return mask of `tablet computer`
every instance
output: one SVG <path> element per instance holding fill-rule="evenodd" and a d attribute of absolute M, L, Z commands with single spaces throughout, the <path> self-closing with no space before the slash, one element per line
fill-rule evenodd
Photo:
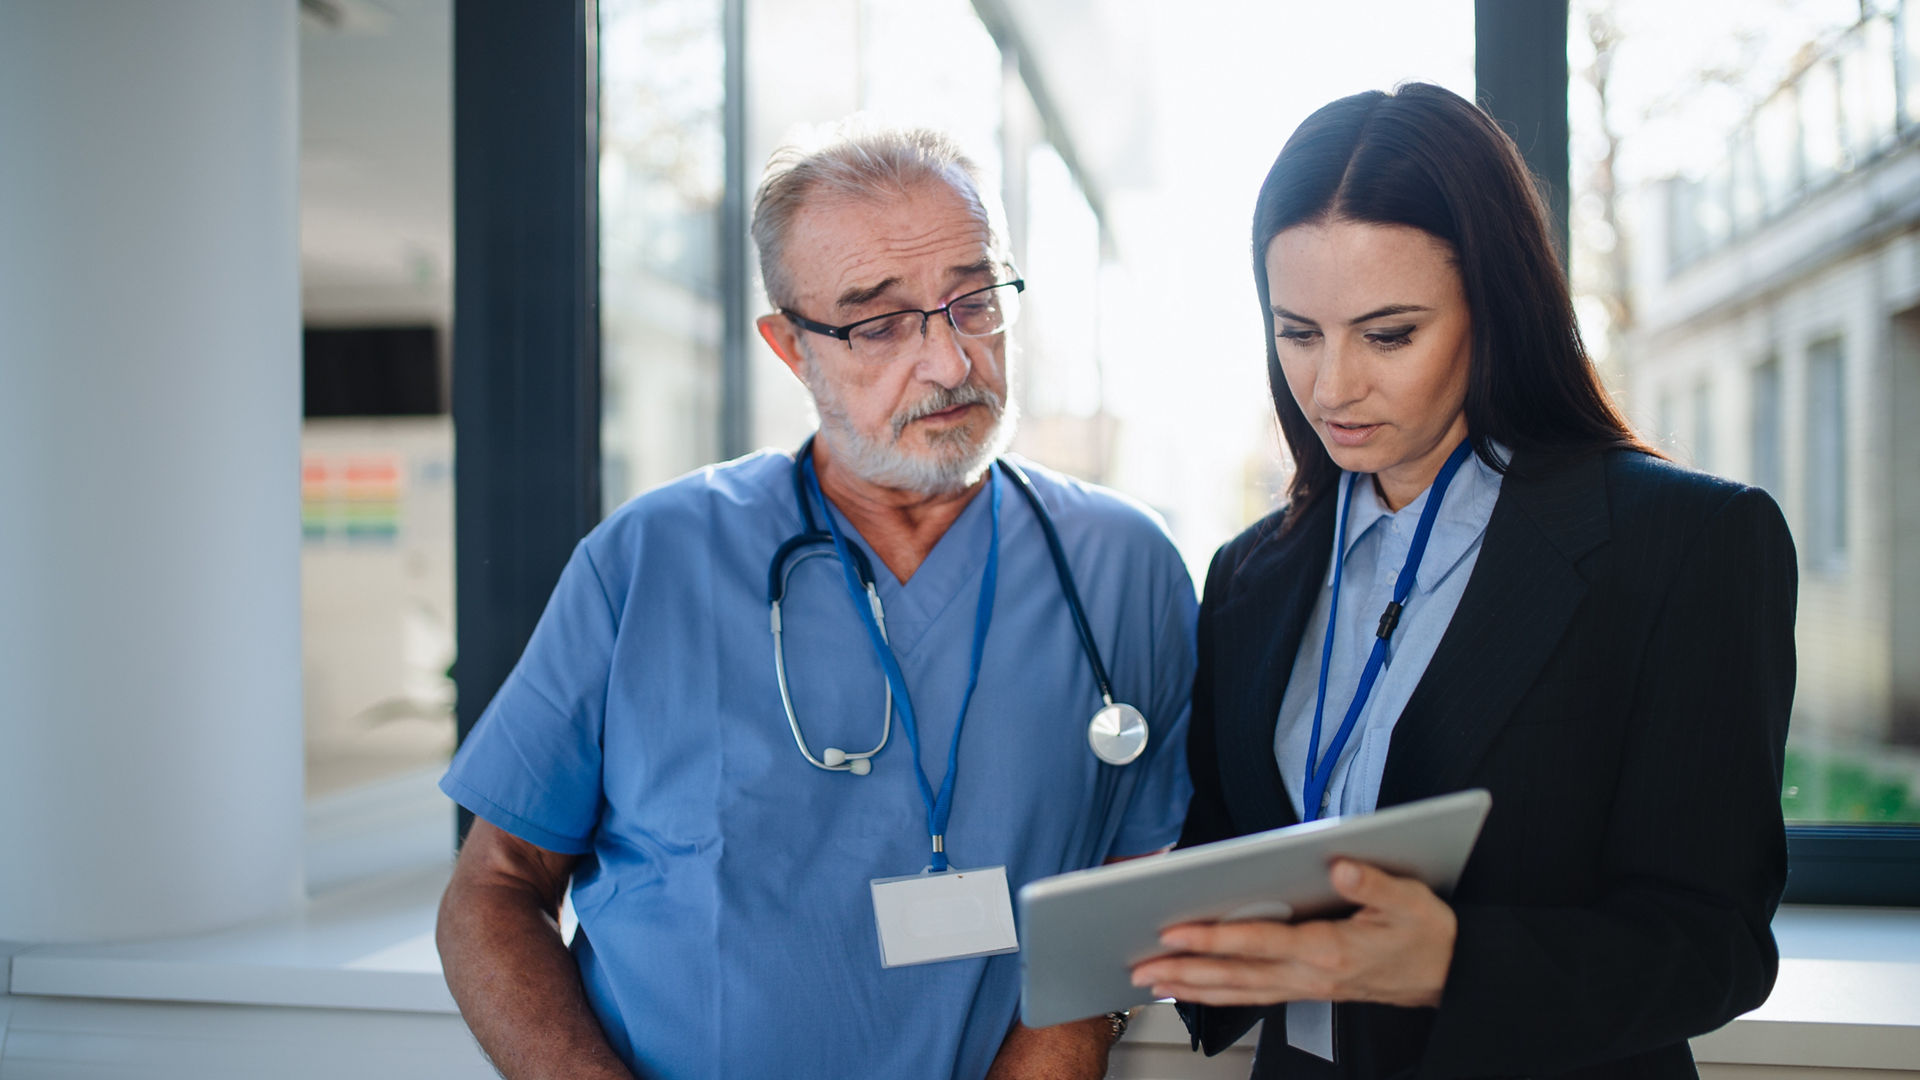
<path fill-rule="evenodd" d="M 1463 869 L 1492 801 L 1487 791 L 1475 789 L 1391 807 L 1371 814 L 1335 817 L 1037 880 L 1022 887 L 1018 896 L 1023 972 L 1022 1021 L 1029 1026 L 1044 1026 L 1129 1008 L 1145 1000 L 1147 991 L 1130 983 L 1132 965 L 1170 951 L 1159 943 L 1160 931 L 1177 923 L 1269 919 L 1295 921 L 1343 914 L 1353 908 L 1334 891 L 1329 878 L 1330 863 L 1341 856 L 1372 864 L 1396 875 L 1419 878 L 1443 896 L 1450 892 Z"/>

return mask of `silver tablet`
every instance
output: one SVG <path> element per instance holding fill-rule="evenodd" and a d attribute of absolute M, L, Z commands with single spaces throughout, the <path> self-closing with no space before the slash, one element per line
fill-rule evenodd
<path fill-rule="evenodd" d="M 1026 884 L 1018 894 L 1023 973 L 1022 1020 L 1029 1026 L 1044 1026 L 1129 1008 L 1146 1000 L 1146 991 L 1130 983 L 1131 966 L 1169 951 L 1157 940 L 1162 929 L 1179 923 L 1263 919 L 1302 920 L 1339 914 L 1351 908 L 1331 887 L 1328 868 L 1335 858 L 1349 857 L 1403 876 L 1417 877 L 1443 896 L 1451 891 L 1465 865 L 1492 801 L 1488 791 L 1474 789 L 1388 808 L 1371 814 L 1332 818 L 1046 878 Z"/>

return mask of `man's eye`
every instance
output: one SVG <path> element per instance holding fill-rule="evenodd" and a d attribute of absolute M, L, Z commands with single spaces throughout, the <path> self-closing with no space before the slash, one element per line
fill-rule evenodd
<path fill-rule="evenodd" d="M 851 331 L 852 336 L 859 341 L 878 344 L 896 341 L 905 334 L 906 320 L 899 318 L 887 318 L 858 326 Z"/>

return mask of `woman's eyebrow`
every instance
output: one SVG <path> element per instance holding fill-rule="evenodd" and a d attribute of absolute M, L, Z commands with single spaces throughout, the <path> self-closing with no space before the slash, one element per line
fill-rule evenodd
<path fill-rule="evenodd" d="M 1354 325 L 1380 318 L 1396 315 L 1420 312 L 1431 312 L 1431 308 L 1419 305 L 1409 304 L 1392 304 L 1361 315 L 1349 321 L 1349 325 Z"/>
<path fill-rule="evenodd" d="M 1348 320 L 1348 325 L 1356 325 L 1376 319 L 1395 315 L 1431 311 L 1429 307 L 1413 304 L 1390 304 Z M 1294 313 L 1279 305 L 1271 305 L 1271 311 L 1275 317 L 1308 325 L 1319 326 L 1316 320 Z"/>

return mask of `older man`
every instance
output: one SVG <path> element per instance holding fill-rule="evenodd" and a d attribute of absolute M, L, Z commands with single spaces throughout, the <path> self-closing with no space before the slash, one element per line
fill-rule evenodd
<path fill-rule="evenodd" d="M 439 939 L 449 983 L 480 1043 L 507 1077 L 1099 1077 L 1118 1018 L 1033 1030 L 1017 1025 L 1018 967 L 1009 893 L 1034 878 L 1157 850 L 1176 839 L 1189 795 L 1183 752 L 1195 601 L 1187 574 L 1156 519 L 1114 494 L 1000 457 L 1013 431 L 1006 334 L 1022 293 L 967 160 L 943 136 L 923 131 L 870 131 L 775 155 L 757 197 L 754 234 L 775 313 L 759 320 L 762 337 L 813 393 L 820 430 L 797 454 L 764 452 L 701 471 L 632 500 L 579 544 L 522 659 L 458 754 L 441 787 L 478 816 L 442 905 Z M 568 952 L 555 921 L 568 884 L 580 925 Z M 1125 702 L 1145 713 L 1146 747 L 1126 722 Z"/>

